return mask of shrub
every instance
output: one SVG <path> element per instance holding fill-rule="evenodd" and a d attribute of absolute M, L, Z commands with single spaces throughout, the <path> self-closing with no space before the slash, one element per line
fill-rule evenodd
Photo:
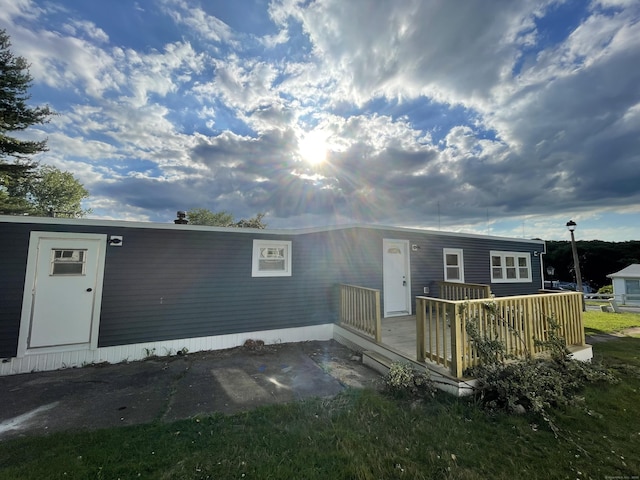
<path fill-rule="evenodd" d="M 480 357 L 481 363 L 467 372 L 478 380 L 475 394 L 481 405 L 490 410 L 500 409 L 511 412 L 522 411 L 530 411 L 541 415 L 555 432 L 553 424 L 549 419 L 547 409 L 573 403 L 578 393 L 587 383 L 600 382 L 614 383 L 616 379 L 610 372 L 595 364 L 577 361 L 571 358 L 565 340 L 560 334 L 560 326 L 553 316 L 547 318 L 548 328 L 547 340 L 534 339 L 535 346 L 543 346 L 549 354 L 549 358 L 533 358 L 529 356 L 523 360 L 511 360 L 505 353 L 505 345 L 499 339 L 480 334 L 476 319 L 470 318 L 466 325 L 466 330 Z M 492 313 L 492 321 L 501 321 L 489 303 L 484 307 Z"/>
<path fill-rule="evenodd" d="M 389 371 L 384 378 L 384 382 L 385 390 L 395 396 L 404 397 L 425 398 L 434 396 L 436 389 L 434 383 L 426 371 L 418 371 L 411 365 L 407 363 L 393 362 L 390 367 Z"/>
<path fill-rule="evenodd" d="M 602 294 L 613 294 L 613 286 L 611 285 L 605 285 L 600 288 L 597 293 Z"/>
<path fill-rule="evenodd" d="M 562 361 L 545 359 L 531 359 L 507 364 L 494 364 L 477 367 L 475 371 L 478 381 L 476 396 L 484 407 L 491 410 L 505 410 L 509 412 L 515 412 L 523 409 L 546 416 L 547 409 L 575 403 L 578 394 L 587 383 L 602 382 L 614 383 L 616 379 L 611 373 L 597 365 L 568 359 Z"/>

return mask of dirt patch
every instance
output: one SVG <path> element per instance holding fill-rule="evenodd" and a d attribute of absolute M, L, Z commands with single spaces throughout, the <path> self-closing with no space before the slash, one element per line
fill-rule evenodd
<path fill-rule="evenodd" d="M 202 360 L 218 358 L 224 358 L 237 355 L 264 356 L 275 354 L 285 349 L 299 349 L 318 365 L 323 371 L 339 381 L 344 386 L 354 388 L 369 388 L 378 390 L 382 388 L 382 376 L 377 372 L 363 364 L 361 353 L 352 350 L 334 340 L 324 341 L 313 341 L 284 344 L 265 344 L 260 340 L 248 340 L 243 346 L 230 349 L 191 353 L 187 356 L 194 360 Z M 170 357 L 169 361 L 177 357 Z"/>

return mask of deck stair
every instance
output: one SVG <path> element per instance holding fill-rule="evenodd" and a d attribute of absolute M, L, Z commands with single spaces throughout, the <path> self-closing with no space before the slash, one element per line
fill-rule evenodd
<path fill-rule="evenodd" d="M 362 352 L 362 360 L 363 364 L 371 368 L 376 371 L 382 375 L 386 375 L 389 371 L 393 360 L 382 354 L 370 350 L 366 350 Z"/>

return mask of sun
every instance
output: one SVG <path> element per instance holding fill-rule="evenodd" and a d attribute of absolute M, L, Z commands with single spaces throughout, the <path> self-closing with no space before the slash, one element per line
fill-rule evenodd
<path fill-rule="evenodd" d="M 320 165 L 326 160 L 328 147 L 327 142 L 328 133 L 321 131 L 313 131 L 308 133 L 307 133 L 299 140 L 298 145 L 299 153 L 303 160 L 313 166 Z"/>

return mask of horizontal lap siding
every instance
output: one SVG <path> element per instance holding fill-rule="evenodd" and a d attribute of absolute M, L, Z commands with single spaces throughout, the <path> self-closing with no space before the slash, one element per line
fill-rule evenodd
<path fill-rule="evenodd" d="M 107 246 L 100 323 L 99 346 L 110 346 L 134 343 L 323 324 L 334 320 L 335 313 L 332 308 L 336 266 L 331 260 L 325 232 L 305 235 L 283 235 L 160 229 L 33 224 L 2 224 L 0 241 L 3 248 L 2 268 L 2 308 L 0 312 L 0 356 L 9 357 L 16 355 L 29 235 L 31 231 L 94 233 L 123 236 L 123 246 Z M 253 240 L 258 238 L 292 240 L 292 277 L 251 277 Z"/>
<path fill-rule="evenodd" d="M 24 225 L 1 223 L 0 228 L 0 358 L 8 358 L 16 355 L 22 305 L 29 237 L 29 230 Z"/>
<path fill-rule="evenodd" d="M 322 271 L 322 251 L 312 247 L 315 243 L 313 236 L 281 236 L 227 232 L 142 231 L 126 234 L 122 247 L 110 249 L 106 268 L 100 334 L 100 346 L 111 346 L 120 344 L 225 334 L 259 330 L 298 327 L 332 322 L 329 306 L 331 282 Z M 253 239 L 292 240 L 292 277 L 251 277 Z"/>
<path fill-rule="evenodd" d="M 543 252 L 544 243 L 519 242 L 515 240 L 504 240 L 497 238 L 468 237 L 430 232 L 407 232 L 392 230 L 356 228 L 340 232 L 349 240 L 348 244 L 356 246 L 358 252 L 354 252 L 351 258 L 356 260 L 348 280 L 343 282 L 383 290 L 382 253 L 382 239 L 408 240 L 411 269 L 411 297 L 424 295 L 424 286 L 429 288 L 428 296 L 438 296 L 438 282 L 444 280 L 443 248 L 457 248 L 463 250 L 465 283 L 490 284 L 493 292 L 496 296 L 519 295 L 536 293 L 542 284 L 540 263 L 542 256 L 533 252 Z M 532 282 L 491 284 L 490 254 L 493 250 L 531 253 L 531 264 Z M 416 245 L 416 251 L 412 250 L 412 245 Z"/>
<path fill-rule="evenodd" d="M 438 248 L 433 252 L 438 254 L 438 274 L 437 281 L 444 280 L 443 248 L 459 248 L 463 250 L 464 268 L 464 279 L 466 283 L 489 284 L 493 293 L 497 296 L 521 295 L 537 293 L 542 285 L 540 262 L 542 257 L 541 253 L 544 247 L 543 243 L 520 242 L 512 240 L 506 240 L 487 238 L 461 237 L 434 235 L 432 241 Z M 491 283 L 491 275 L 490 254 L 492 250 L 501 251 L 530 253 L 532 282 L 504 283 Z M 534 252 L 539 252 L 536 256 Z"/>

